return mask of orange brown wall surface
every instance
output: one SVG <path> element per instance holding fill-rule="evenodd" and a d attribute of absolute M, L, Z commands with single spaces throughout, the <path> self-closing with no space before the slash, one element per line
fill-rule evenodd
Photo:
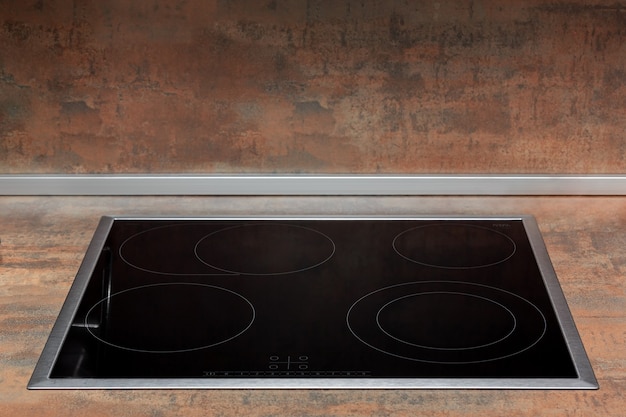
<path fill-rule="evenodd" d="M 494 1 L 200 0 L 177 1 L 153 0 L 0 0 L 0 173 L 584 173 L 626 173 L 626 1 Z"/>

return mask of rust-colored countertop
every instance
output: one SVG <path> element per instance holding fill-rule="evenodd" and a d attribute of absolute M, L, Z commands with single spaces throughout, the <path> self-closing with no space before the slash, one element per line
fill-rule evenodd
<path fill-rule="evenodd" d="M 460 416 L 626 416 L 626 401 L 621 397 L 626 390 L 626 210 L 626 197 L 617 197 L 0 197 L 0 416 L 187 416 L 367 416 L 397 415 Z M 107 215 L 251 215 L 266 214 L 341 215 L 345 214 L 380 215 L 458 214 L 477 215 L 531 214 L 536 217 L 556 271 L 600 385 L 599 391 L 447 390 L 164 390 L 27 391 L 26 385 L 71 284 L 100 216 Z"/>

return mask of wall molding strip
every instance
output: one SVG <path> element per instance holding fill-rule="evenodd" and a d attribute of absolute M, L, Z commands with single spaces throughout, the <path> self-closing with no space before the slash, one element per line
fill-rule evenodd
<path fill-rule="evenodd" d="M 31 196 L 39 195 L 56 196 L 99 196 L 184 195 L 407 195 L 607 195 L 626 195 L 626 175 L 361 175 L 280 175 L 122 175 L 0 175 L 0 195 Z"/>

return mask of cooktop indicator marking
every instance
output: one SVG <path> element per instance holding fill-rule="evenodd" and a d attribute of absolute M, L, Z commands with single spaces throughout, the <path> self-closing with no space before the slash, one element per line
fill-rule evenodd
<path fill-rule="evenodd" d="M 309 367 L 308 360 L 309 360 L 308 356 L 302 355 L 298 356 L 296 360 L 292 359 L 291 355 L 286 357 L 287 358 L 282 358 L 279 356 L 274 355 L 269 357 L 270 362 L 269 365 L 269 369 L 274 370 L 293 370 L 291 369 L 307 370 Z"/>
<path fill-rule="evenodd" d="M 304 370 L 300 371 L 276 370 L 252 371 L 228 370 L 215 370 L 207 371 L 205 370 L 200 373 L 203 378 L 258 378 L 277 377 L 300 378 L 355 378 L 372 377 L 372 372 L 368 370 L 335 370 L 331 371 L 323 370 Z"/>

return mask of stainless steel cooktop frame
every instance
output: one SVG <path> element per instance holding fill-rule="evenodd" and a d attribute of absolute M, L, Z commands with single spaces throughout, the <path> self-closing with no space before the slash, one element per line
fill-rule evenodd
<path fill-rule="evenodd" d="M 598 384 L 551 262 L 537 223 L 531 215 L 515 216 L 485 216 L 479 217 L 457 216 L 429 216 L 407 217 L 371 216 L 364 217 L 346 216 L 319 217 L 305 216 L 290 217 L 286 216 L 272 217 L 267 216 L 241 217 L 226 216 L 214 217 L 148 217 L 104 216 L 100 221 L 77 274 L 28 385 L 28 389 L 598 389 Z M 524 225 L 576 369 L 579 378 L 554 379 L 538 378 L 363 378 L 248 378 L 218 379 L 196 378 L 50 378 L 50 373 L 75 315 L 79 304 L 113 223 L 117 220 L 322 220 L 336 219 L 347 220 L 522 220 Z"/>

